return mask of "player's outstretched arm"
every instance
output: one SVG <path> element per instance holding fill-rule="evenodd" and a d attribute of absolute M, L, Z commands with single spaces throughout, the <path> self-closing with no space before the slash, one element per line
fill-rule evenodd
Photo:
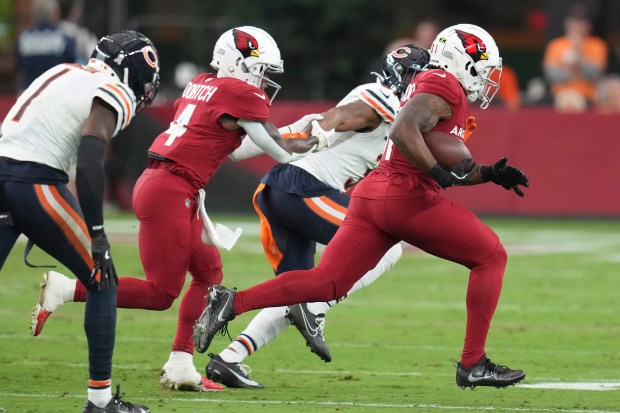
<path fill-rule="evenodd" d="M 278 162 L 282 163 L 286 163 L 292 160 L 295 153 L 307 152 L 317 145 L 319 139 L 311 137 L 306 139 L 283 139 L 277 128 L 270 123 L 264 123 L 239 119 L 238 123 L 247 132 L 247 138 L 251 139 L 262 151 Z"/>
<path fill-rule="evenodd" d="M 292 154 L 297 153 L 297 154 L 307 152 L 314 149 L 318 146 L 318 142 L 317 138 L 311 140 L 307 139 L 310 133 L 310 122 L 322 119 L 322 115 L 318 114 L 308 114 L 291 124 L 277 129 L 270 123 L 263 124 L 266 131 L 276 143 L 279 146 L 287 152 Z M 229 155 L 230 159 L 236 162 L 247 159 L 266 153 L 264 149 L 256 143 L 253 139 L 245 137 L 239 147 Z M 221 121 L 224 127 L 231 128 L 230 121 L 226 123 Z M 234 126 L 239 127 L 238 120 L 234 120 Z M 263 131 L 257 130 L 260 135 Z M 245 123 L 251 121 L 241 121 Z M 287 155 L 279 154 L 284 157 Z"/>
<path fill-rule="evenodd" d="M 316 121 L 323 130 L 333 130 L 336 132 L 344 132 L 351 131 L 368 132 L 374 130 L 382 123 L 382 120 L 375 110 L 361 100 L 357 100 L 340 106 L 337 106 L 323 113 L 323 120 Z"/>

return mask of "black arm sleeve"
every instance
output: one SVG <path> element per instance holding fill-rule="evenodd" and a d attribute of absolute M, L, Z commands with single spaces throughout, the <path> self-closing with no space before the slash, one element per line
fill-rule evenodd
<path fill-rule="evenodd" d="M 104 182 L 104 160 L 106 145 L 105 141 L 93 135 L 82 136 L 78 151 L 76 170 L 76 187 L 79 201 L 91 238 L 103 232 L 103 204 Z"/>

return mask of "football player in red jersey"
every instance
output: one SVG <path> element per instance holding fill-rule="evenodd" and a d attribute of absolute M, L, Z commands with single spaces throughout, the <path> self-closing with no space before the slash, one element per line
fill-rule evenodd
<path fill-rule="evenodd" d="M 175 104 L 176 112 L 170 127 L 156 138 L 148 151 L 149 165 L 135 184 L 133 195 L 133 208 L 140 222 L 139 235 L 139 251 L 147 280 L 125 277 L 119 278 L 118 307 L 157 310 L 167 310 L 181 293 L 187 272 L 191 273 L 191 282 L 180 304 L 177 329 L 170 357 L 162 372 L 162 384 L 173 389 L 190 390 L 220 390 L 221 386 L 201 377 L 193 363 L 192 326 L 204 307 L 207 288 L 222 281 L 221 259 L 218 249 L 201 241 L 203 223 L 197 216 L 197 192 L 206 185 L 228 155 L 240 146 L 244 135 L 278 162 L 288 162 L 295 153 L 303 153 L 320 146 L 318 138 L 296 139 L 283 139 L 275 127 L 267 122 L 271 101 L 264 89 L 271 85 L 277 93 L 279 86 L 269 78 L 270 74 L 283 73 L 283 64 L 277 44 L 267 32 L 255 27 L 245 26 L 228 30 L 216 41 L 211 64 L 218 74 L 205 73 L 197 75 L 187 86 Z M 53 300 L 54 296 L 71 296 L 70 291 L 57 291 L 52 280 L 42 293 L 42 307 L 67 300 Z M 299 133 L 314 118 L 307 116 L 284 130 Z M 87 289 L 77 283 L 72 299 L 76 301 L 85 301 Z M 56 278 L 64 276 L 54 273 Z M 56 308 L 46 308 L 50 312 Z"/>
<path fill-rule="evenodd" d="M 305 156 L 300 160 L 274 166 L 262 179 L 254 196 L 254 205 L 261 222 L 260 229 L 264 252 L 276 275 L 295 269 L 311 269 L 315 264 L 316 243 L 327 245 L 343 221 L 350 199 L 347 191 L 379 164 L 391 125 L 400 107 L 400 101 L 413 76 L 425 69 L 430 59 L 429 51 L 413 45 L 403 45 L 386 54 L 378 73 L 376 82 L 359 85 L 352 90 L 334 107 L 323 113 L 323 120 L 312 122 L 312 133 L 325 135 L 329 144 L 325 150 Z M 331 354 L 323 334 L 327 311 L 347 296 L 371 284 L 396 263 L 402 255 L 402 247 L 398 242 L 385 255 L 376 266 L 357 281 L 343 298 L 327 302 L 305 303 L 287 307 L 272 307 L 261 310 L 229 346 L 216 355 L 212 355 L 206 370 L 208 378 L 233 388 L 263 388 L 262 384 L 249 377 L 249 371 L 243 363 L 247 358 L 276 338 L 291 324 L 298 329 L 311 351 L 327 362 L 331 362 Z"/>
<path fill-rule="evenodd" d="M 253 309 L 335 299 L 345 294 L 359 278 L 375 265 L 390 247 L 403 240 L 431 254 L 463 265 L 471 269 L 466 299 L 467 319 L 464 347 L 456 374 L 456 384 L 461 387 L 491 386 L 504 387 L 524 380 L 525 372 L 494 364 L 485 356 L 485 345 L 491 320 L 499 299 L 507 255 L 497 235 L 470 212 L 440 194 L 441 188 L 459 185 L 472 185 L 491 181 L 523 196 L 520 186 L 528 186 L 528 180 L 520 170 L 508 165 L 505 158 L 490 166 L 477 164 L 465 172 L 472 159 L 466 159 L 450 171 L 441 167 L 424 142 L 422 132 L 434 130 L 450 133 L 457 139 L 462 139 L 461 130 L 467 130 L 468 104 L 480 99 L 482 108 L 486 108 L 499 87 L 492 72 L 501 71 L 501 60 L 498 49 L 492 37 L 481 27 L 459 23 L 440 32 L 431 47 L 430 69 L 415 77 L 409 87 L 393 126 L 379 167 L 372 172 L 354 188 L 345 221 L 327 247 L 316 268 L 308 271 L 291 271 L 249 289 L 237 292 L 217 285 L 210 289 L 207 307 L 194 327 L 194 342 L 198 351 L 205 351 L 215 334 L 237 315 Z"/>

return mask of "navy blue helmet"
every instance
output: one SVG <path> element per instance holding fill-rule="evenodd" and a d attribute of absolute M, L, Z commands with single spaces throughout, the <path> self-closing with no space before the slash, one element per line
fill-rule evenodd
<path fill-rule="evenodd" d="M 135 95 L 137 103 L 136 112 L 152 103 L 159 87 L 159 61 L 158 54 L 153 44 L 146 36 L 134 31 L 121 31 L 101 38 L 91 56 L 93 58 L 103 62 L 111 68 L 121 81 L 131 88 Z"/>
<path fill-rule="evenodd" d="M 373 72 L 378 78 L 381 83 L 388 87 L 400 98 L 413 77 L 419 72 L 426 69 L 430 60 L 429 52 L 423 48 L 414 45 L 408 44 L 399 47 L 386 55 L 379 73 Z"/>

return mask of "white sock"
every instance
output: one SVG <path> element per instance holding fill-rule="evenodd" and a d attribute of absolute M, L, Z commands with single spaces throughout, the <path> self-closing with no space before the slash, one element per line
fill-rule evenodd
<path fill-rule="evenodd" d="M 172 364 L 193 364 L 193 355 L 189 353 L 185 352 L 177 351 L 172 351 L 170 354 L 168 361 Z"/>
<path fill-rule="evenodd" d="M 307 303 L 307 307 L 308 311 L 314 315 L 325 314 L 331 307 L 333 305 L 336 303 L 336 299 L 332 301 L 328 302 L 321 302 Z"/>
<path fill-rule="evenodd" d="M 69 279 L 66 285 L 63 289 L 63 294 L 62 292 L 64 302 L 70 302 L 74 301 L 77 279 Z"/>
<path fill-rule="evenodd" d="M 106 407 L 112 398 L 111 386 L 106 388 L 98 389 L 94 389 L 88 388 L 88 400 L 96 406 L 100 408 Z"/>
<path fill-rule="evenodd" d="M 225 363 L 240 363 L 249 355 L 245 348 L 242 344 L 235 340 L 225 349 L 220 352 L 219 355 Z"/>
<path fill-rule="evenodd" d="M 225 349 L 219 354 L 225 362 L 232 363 L 240 363 L 251 354 L 267 344 L 279 335 L 290 325 L 288 321 L 285 317 L 286 311 L 286 307 L 273 307 L 264 309 L 255 316 L 241 334 Z"/>
<path fill-rule="evenodd" d="M 369 271 L 355 283 L 345 296 L 337 300 L 326 302 L 308 303 L 307 306 L 309 311 L 315 315 L 324 314 L 333 306 L 355 292 L 360 290 L 368 286 L 378 279 L 380 276 L 393 267 L 402 255 L 402 246 L 398 243 L 389 249 L 376 266 L 376 267 Z"/>

